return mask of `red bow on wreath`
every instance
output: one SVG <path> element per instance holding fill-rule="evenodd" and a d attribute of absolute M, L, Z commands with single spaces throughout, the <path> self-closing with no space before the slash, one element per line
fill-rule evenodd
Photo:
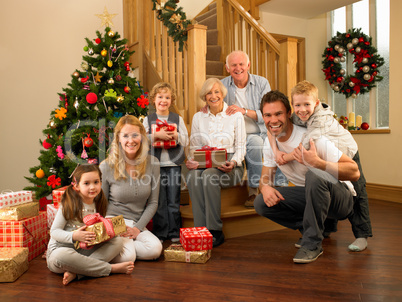
<path fill-rule="evenodd" d="M 358 79 L 354 77 L 350 77 L 352 78 L 350 80 L 356 85 L 353 88 L 353 90 L 357 93 L 355 94 L 359 94 L 360 92 L 361 86 L 365 87 L 369 86 L 368 84 L 364 84 Z"/>
<path fill-rule="evenodd" d="M 360 64 L 362 62 L 363 58 L 370 58 L 371 56 L 369 55 L 367 50 L 363 49 L 358 53 L 355 53 L 355 58 L 353 62 L 354 64 L 354 62 L 358 62 Z"/>

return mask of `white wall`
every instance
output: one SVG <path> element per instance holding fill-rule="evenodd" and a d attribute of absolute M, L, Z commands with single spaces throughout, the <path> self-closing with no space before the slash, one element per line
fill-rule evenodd
<path fill-rule="evenodd" d="M 42 148 L 39 142 L 39 138 L 44 138 L 42 132 L 50 121 L 50 112 L 58 106 L 59 98 L 57 94 L 71 81 L 70 76 L 75 69 L 80 67 L 81 59 L 84 54 L 83 48 L 86 44 L 85 38 L 96 38 L 96 30 L 103 32 L 101 21 L 95 14 L 102 14 L 105 6 L 111 14 L 118 14 L 113 20 L 114 25 L 113 30 L 119 32 L 123 37 L 123 12 L 121 0 L 38 0 L 32 1 L 14 0 L 2 5 L 0 13 L 1 34 L 0 55 L 1 60 L 0 69 L 0 140 L 1 144 L 0 153 L 0 191 L 8 189 L 15 190 L 20 190 L 29 183 L 22 177 L 30 175 L 28 169 L 38 164 L 39 152 Z"/>

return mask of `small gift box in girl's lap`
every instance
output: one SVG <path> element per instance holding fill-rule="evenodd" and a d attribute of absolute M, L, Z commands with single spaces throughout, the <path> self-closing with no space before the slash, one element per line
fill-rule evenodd
<path fill-rule="evenodd" d="M 28 248 L 0 248 L 0 282 L 13 282 L 20 277 L 23 273 L 27 271 L 29 266 L 28 259 Z"/>
<path fill-rule="evenodd" d="M 165 261 L 177 262 L 196 263 L 205 263 L 210 259 L 211 255 L 211 250 L 191 251 L 186 251 L 181 244 L 171 244 L 168 248 L 164 250 L 164 255 Z"/>
<path fill-rule="evenodd" d="M 194 161 L 197 161 L 199 164 L 198 168 L 206 168 L 219 167 L 227 161 L 227 154 L 226 149 L 222 148 L 218 148 L 206 146 L 202 148 L 194 151 Z"/>
<path fill-rule="evenodd" d="M 213 236 L 206 227 L 196 227 L 192 228 L 180 228 L 180 241 L 182 245 L 186 251 L 210 250 L 211 250 L 213 246 Z"/>
<path fill-rule="evenodd" d="M 76 242 L 74 247 L 79 248 L 87 249 L 94 245 L 101 243 L 121 234 L 125 233 L 127 230 L 126 225 L 124 219 L 122 215 L 110 218 L 104 218 L 98 214 L 91 214 L 84 217 L 83 220 L 87 227 L 84 231 L 91 231 L 95 233 L 96 237 L 92 242 L 87 244 L 80 242 Z"/>
<path fill-rule="evenodd" d="M 174 124 L 169 124 L 165 121 L 157 120 L 157 123 L 151 125 L 152 133 L 160 132 L 162 128 L 166 131 L 175 131 L 177 127 L 177 125 L 173 123 Z M 165 141 L 161 140 L 155 140 L 151 145 L 155 148 L 161 148 L 168 149 L 173 148 L 177 146 L 176 140 L 172 139 L 174 140 Z"/>
<path fill-rule="evenodd" d="M 20 191 L 16 192 L 12 192 L 1 194 L 0 195 L 0 209 L 5 208 L 12 206 L 15 206 L 27 203 L 33 201 L 32 195 L 32 191 Z"/>

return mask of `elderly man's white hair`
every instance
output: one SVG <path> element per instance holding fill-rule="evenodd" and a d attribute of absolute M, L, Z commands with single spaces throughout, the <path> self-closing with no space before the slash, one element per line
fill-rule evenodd
<path fill-rule="evenodd" d="M 226 66 L 229 67 L 228 60 L 231 55 L 236 54 L 241 54 L 245 56 L 247 61 L 246 65 L 248 65 L 250 61 L 249 58 L 248 54 L 240 50 L 234 50 L 236 51 L 232 51 L 231 53 L 227 55 L 226 60 Z"/>

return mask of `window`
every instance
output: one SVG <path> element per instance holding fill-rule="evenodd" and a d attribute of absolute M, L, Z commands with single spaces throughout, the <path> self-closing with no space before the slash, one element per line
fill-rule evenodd
<path fill-rule="evenodd" d="M 363 33 L 372 37 L 372 45 L 377 48 L 378 52 L 384 59 L 385 63 L 379 70 L 383 80 L 376 83 L 377 87 L 371 90 L 370 93 L 360 94 L 354 99 L 351 98 L 347 100 L 343 94 L 335 93 L 331 90 L 329 97 L 330 103 L 335 113 L 339 116 L 348 116 L 348 112 L 355 112 L 355 115 L 361 115 L 363 122 L 368 122 L 372 129 L 389 128 L 389 25 L 390 23 L 389 0 L 362 0 L 351 5 L 337 9 L 331 12 L 331 21 L 330 39 L 339 32 L 343 33 L 352 28 L 361 28 Z M 346 61 L 342 66 L 348 74 L 354 73 L 353 61 L 353 57 L 349 54 Z"/>

